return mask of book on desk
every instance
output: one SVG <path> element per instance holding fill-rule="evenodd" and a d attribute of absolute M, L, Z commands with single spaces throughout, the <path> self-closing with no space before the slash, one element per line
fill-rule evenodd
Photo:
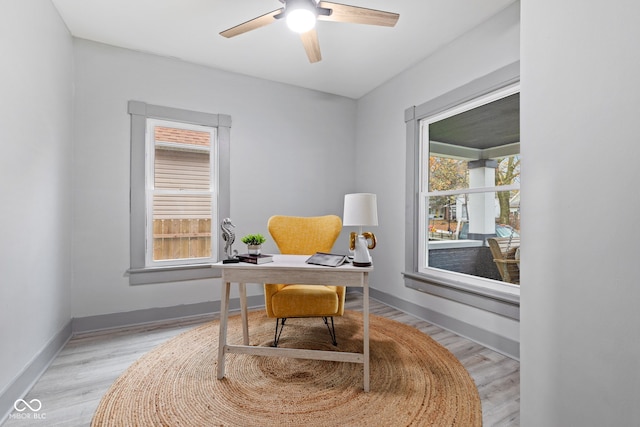
<path fill-rule="evenodd" d="M 236 256 L 240 261 L 240 262 L 244 262 L 254 264 L 262 264 L 266 263 L 273 262 L 273 255 L 263 254 L 258 255 L 250 254 L 240 254 Z"/>

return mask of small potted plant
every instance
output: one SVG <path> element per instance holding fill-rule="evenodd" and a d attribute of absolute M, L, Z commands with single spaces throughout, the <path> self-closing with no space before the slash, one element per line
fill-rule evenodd
<path fill-rule="evenodd" d="M 241 241 L 247 245 L 248 249 L 248 253 L 251 255 L 260 255 L 261 251 L 261 245 L 266 241 L 265 237 L 261 234 L 249 234 L 241 238 Z"/>

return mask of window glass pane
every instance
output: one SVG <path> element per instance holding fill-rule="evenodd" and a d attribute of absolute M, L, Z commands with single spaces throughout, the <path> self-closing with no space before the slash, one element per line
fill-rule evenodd
<path fill-rule="evenodd" d="M 193 195 L 155 194 L 153 202 L 153 261 L 195 258 L 206 258 L 211 257 L 211 195 Z"/>
<path fill-rule="evenodd" d="M 502 246 L 503 258 L 515 260 L 520 243 L 520 227 L 519 190 L 508 191 L 465 194 L 445 197 L 428 197 L 429 215 L 427 225 L 428 241 L 427 266 L 431 267 L 496 280 L 505 281 L 500 270 L 503 266 L 493 260 L 500 257 L 492 252 L 488 240 L 494 238 Z M 488 219 L 485 213 L 474 209 L 474 202 L 484 203 L 491 200 L 494 205 L 493 213 Z M 508 206 L 505 212 L 500 208 L 499 199 L 507 199 Z M 476 209 L 479 203 L 475 203 Z"/>
<path fill-rule="evenodd" d="M 154 137 L 157 145 L 163 142 L 168 143 L 174 143 L 178 146 L 181 146 L 192 149 L 197 146 L 206 147 L 211 147 L 210 133 L 206 131 L 201 131 L 170 127 L 160 126 L 156 126 L 154 132 Z"/>
<path fill-rule="evenodd" d="M 173 149 L 159 148 L 157 147 L 155 151 L 154 184 L 155 189 L 194 190 L 209 190 L 211 186 L 210 156 L 209 152 L 196 152 L 180 151 Z"/>
<path fill-rule="evenodd" d="M 421 253 L 424 267 L 443 270 L 515 284 L 519 284 L 519 273 L 520 210 L 519 95 L 515 93 L 481 102 L 474 101 L 473 108 L 463 109 L 437 117 L 424 119 L 421 124 L 423 145 L 422 174 L 423 201 L 421 205 L 423 224 L 420 239 L 423 244 Z"/>
<path fill-rule="evenodd" d="M 428 188 L 428 192 L 437 191 L 441 191 L 468 188 L 468 176 L 467 161 L 457 159 L 435 156 L 429 156 L 429 163 L 428 168 L 429 172 L 427 185 L 423 188 Z"/>
<path fill-rule="evenodd" d="M 162 125 L 155 125 L 153 129 L 153 158 L 151 218 L 152 224 L 151 252 L 149 255 L 152 262 L 205 259 L 212 257 L 211 225 L 213 208 L 212 151 L 213 130 L 198 130 L 176 124 L 176 126 Z"/>

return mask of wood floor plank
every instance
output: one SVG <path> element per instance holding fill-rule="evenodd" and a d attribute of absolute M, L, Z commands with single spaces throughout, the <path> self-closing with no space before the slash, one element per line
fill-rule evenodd
<path fill-rule="evenodd" d="M 24 400 L 39 399 L 43 404 L 39 413 L 46 419 L 8 418 L 3 426 L 8 427 L 21 426 L 88 426 L 101 399 L 113 382 L 137 359 L 160 344 L 181 333 L 218 317 L 216 314 L 198 317 L 80 334 L 71 339 L 26 396 Z M 370 298 L 370 312 L 414 327 L 427 334 L 449 350 L 465 367 L 475 382 L 482 402 L 484 427 L 519 427 L 520 387 L 519 362 L 441 328 Z M 349 292 L 347 296 L 346 309 L 360 310 L 362 306 L 362 294 Z"/>

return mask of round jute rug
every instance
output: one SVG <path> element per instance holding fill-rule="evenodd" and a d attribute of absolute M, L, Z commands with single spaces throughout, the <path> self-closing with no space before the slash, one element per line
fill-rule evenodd
<path fill-rule="evenodd" d="M 361 364 L 229 354 L 226 360 L 226 377 L 221 380 L 216 380 L 218 321 L 213 321 L 177 336 L 144 355 L 117 379 L 100 402 L 92 421 L 92 426 L 430 426 L 456 426 L 469 427 L 482 425 L 481 404 L 475 384 L 459 361 L 446 349 L 425 334 L 407 325 L 386 318 L 370 315 L 370 393 L 363 392 L 363 368 Z M 328 350 L 337 350 L 331 344 L 328 331 L 321 319 L 288 319 L 279 346 Z M 335 318 L 339 351 L 362 352 L 362 313 L 347 311 L 343 317 Z M 264 311 L 256 311 L 249 314 L 250 344 L 269 346 L 272 342 L 276 322 L 266 317 Z M 228 343 L 242 343 L 241 319 L 237 314 L 229 319 Z"/>

